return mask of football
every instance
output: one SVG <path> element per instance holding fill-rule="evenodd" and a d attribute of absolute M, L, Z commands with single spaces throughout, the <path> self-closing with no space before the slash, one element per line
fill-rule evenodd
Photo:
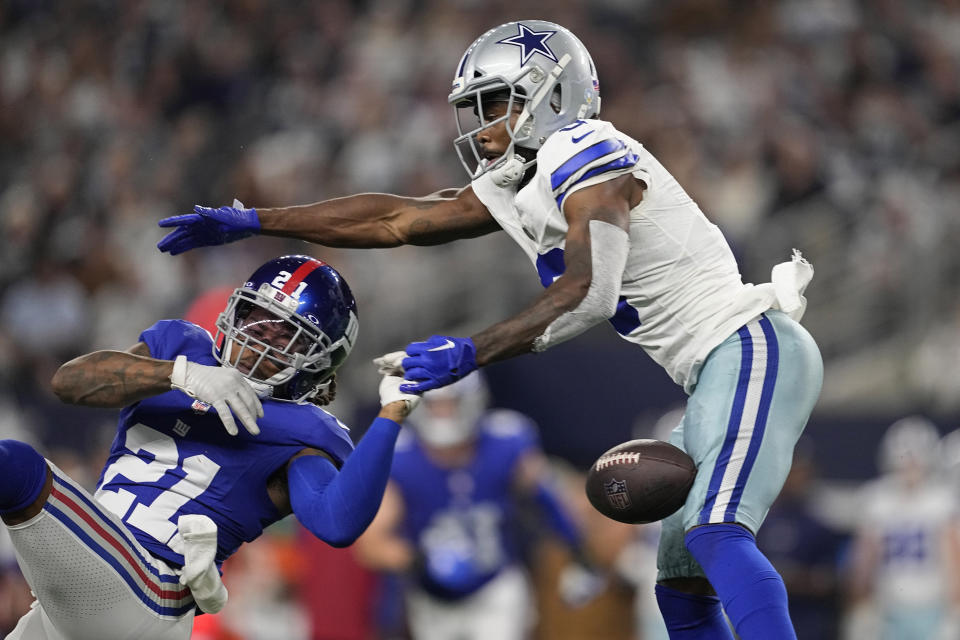
<path fill-rule="evenodd" d="M 637 439 L 615 446 L 600 456 L 590 469 L 586 481 L 586 493 L 592 505 L 602 514 L 612 519 L 629 524 L 643 524 L 663 519 L 678 510 L 684 503 L 696 476 L 696 467 L 692 458 L 679 448 L 664 441 L 649 439 Z"/>

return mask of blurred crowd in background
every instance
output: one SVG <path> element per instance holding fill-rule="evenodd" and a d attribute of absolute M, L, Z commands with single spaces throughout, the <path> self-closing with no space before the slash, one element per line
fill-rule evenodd
<path fill-rule="evenodd" d="M 458 57 L 483 29 L 528 16 L 552 20 L 570 28 L 589 47 L 599 72 L 604 119 L 646 144 L 730 238 L 746 281 L 766 282 L 770 268 L 798 247 L 817 269 L 804 322 L 818 340 L 827 365 L 824 391 L 801 470 L 812 473 L 814 459 L 826 484 L 810 495 L 829 525 L 823 549 L 793 560 L 799 577 L 791 592 L 813 598 L 812 610 L 840 613 L 851 601 L 835 580 L 858 524 L 849 507 L 868 474 L 853 479 L 841 469 L 845 455 L 872 458 L 887 424 L 914 412 L 934 418 L 939 435 L 960 426 L 960 297 L 960 214 L 960 0 L 674 0 L 601 0 L 560 2 L 452 0 L 240 0 L 225 2 L 174 0 L 2 0 L 0 15 L 0 436 L 30 440 L 76 479 L 94 484 L 114 428 L 114 412 L 64 407 L 49 392 L 49 378 L 62 361 L 96 348 L 128 348 L 155 319 L 182 316 L 201 295 L 237 285 L 262 261 L 284 253 L 311 253 L 341 270 L 359 300 L 360 342 L 340 375 L 335 412 L 347 424 L 363 425 L 376 405 L 376 375 L 370 358 L 432 333 L 469 334 L 520 309 L 539 287 L 526 259 L 503 234 L 439 247 L 365 251 L 335 250 L 265 237 L 173 258 L 156 251 L 159 218 L 189 211 L 193 204 L 287 205 L 371 190 L 420 195 L 468 181 L 453 152 L 454 122 L 446 96 Z M 269 590 L 255 581 L 275 581 L 276 601 L 287 613 L 234 626 L 245 639 L 323 637 L 325 611 L 298 604 L 296 584 L 316 582 L 335 560 L 254 563 L 256 569 L 233 587 L 238 595 Z M 631 433 L 648 435 L 673 398 L 655 397 L 638 380 L 631 394 L 618 398 L 620 412 L 638 417 Z M 875 426 L 851 450 L 837 451 L 831 421 L 865 420 Z M 0 586 L 0 632 L 28 600 L 17 589 Z M 556 460 L 570 466 L 571 500 L 582 501 L 582 461 Z M 601 347 L 613 339 L 605 326 L 580 338 L 581 348 Z M 647 528 L 639 528 L 622 547 L 641 556 Z M 544 424 L 540 428 L 561 439 L 578 425 Z M 277 534 L 279 553 L 300 539 L 292 530 Z M 529 399 L 533 407 L 552 404 L 557 389 Z M 0 585 L 17 582 L 8 554 Z M 650 558 L 625 563 L 646 568 L 641 583 L 650 586 Z M 300 578 L 262 570 L 287 567 Z M 629 617 L 623 633 L 642 633 Z M 497 368 L 489 376 L 496 396 Z"/>

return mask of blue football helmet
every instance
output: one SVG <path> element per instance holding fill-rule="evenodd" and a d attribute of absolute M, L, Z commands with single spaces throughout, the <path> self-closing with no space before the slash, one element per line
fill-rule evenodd
<path fill-rule="evenodd" d="M 221 365 L 236 368 L 250 381 L 260 395 L 288 401 L 303 402 L 329 390 L 335 370 L 346 360 L 355 343 L 359 327 L 356 303 L 348 285 L 336 270 L 322 261 L 303 255 L 289 255 L 270 260 L 255 271 L 243 286 L 234 290 L 225 309 L 217 318 L 213 355 Z"/>
<path fill-rule="evenodd" d="M 561 25 L 541 20 L 524 20 L 504 24 L 489 30 L 472 43 L 459 61 L 448 100 L 455 110 L 459 135 L 453 143 L 462 162 L 472 180 L 512 158 L 517 147 L 538 150 L 551 134 L 579 119 L 598 117 L 600 109 L 599 84 L 595 67 L 589 52 L 575 35 Z M 475 139 L 479 132 L 504 120 L 512 141 L 509 149 L 497 160 L 489 162 L 482 158 Z M 490 99 L 508 102 L 506 115 L 491 121 L 485 121 L 483 103 Z M 515 126 L 510 124 L 513 105 L 523 106 Z"/>

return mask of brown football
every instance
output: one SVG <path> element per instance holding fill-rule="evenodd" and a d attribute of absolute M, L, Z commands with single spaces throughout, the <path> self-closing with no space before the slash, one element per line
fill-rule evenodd
<path fill-rule="evenodd" d="M 696 467 L 691 457 L 679 448 L 664 441 L 649 439 L 637 439 L 615 446 L 600 456 L 590 469 L 586 481 L 586 493 L 592 505 L 605 516 L 624 523 L 639 524 L 661 520 L 678 510 L 684 503 L 696 476 Z"/>

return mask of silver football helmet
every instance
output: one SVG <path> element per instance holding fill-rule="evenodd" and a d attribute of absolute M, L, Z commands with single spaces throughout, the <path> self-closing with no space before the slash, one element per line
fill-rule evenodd
<path fill-rule="evenodd" d="M 600 109 L 599 83 L 591 56 L 577 37 L 563 26 L 540 20 L 524 20 L 500 25 L 481 35 L 466 51 L 458 63 L 448 101 L 454 106 L 459 134 L 454 143 L 458 154 L 469 175 L 474 179 L 513 158 L 517 147 L 538 150 L 550 134 L 580 119 L 597 117 Z M 478 132 L 504 121 L 512 141 L 506 152 L 493 162 L 484 159 L 476 143 Z M 493 98 L 499 102 L 508 101 L 506 115 L 491 121 L 485 121 L 483 103 Z M 522 103 L 522 109 L 514 126 L 510 123 L 513 107 Z"/>
<path fill-rule="evenodd" d="M 940 438 L 937 428 L 934 423 L 922 416 L 912 415 L 898 420 L 889 426 L 882 438 L 879 450 L 879 465 L 882 471 L 889 473 L 904 472 L 913 469 L 926 473 L 933 470 L 937 462 Z"/>
<path fill-rule="evenodd" d="M 419 405 L 412 411 L 407 420 L 419 439 L 429 446 L 440 448 L 451 447 L 465 443 L 474 437 L 477 431 L 480 419 L 487 409 L 489 402 L 489 393 L 484 377 L 480 371 L 476 371 L 450 385 L 425 392 Z"/>

